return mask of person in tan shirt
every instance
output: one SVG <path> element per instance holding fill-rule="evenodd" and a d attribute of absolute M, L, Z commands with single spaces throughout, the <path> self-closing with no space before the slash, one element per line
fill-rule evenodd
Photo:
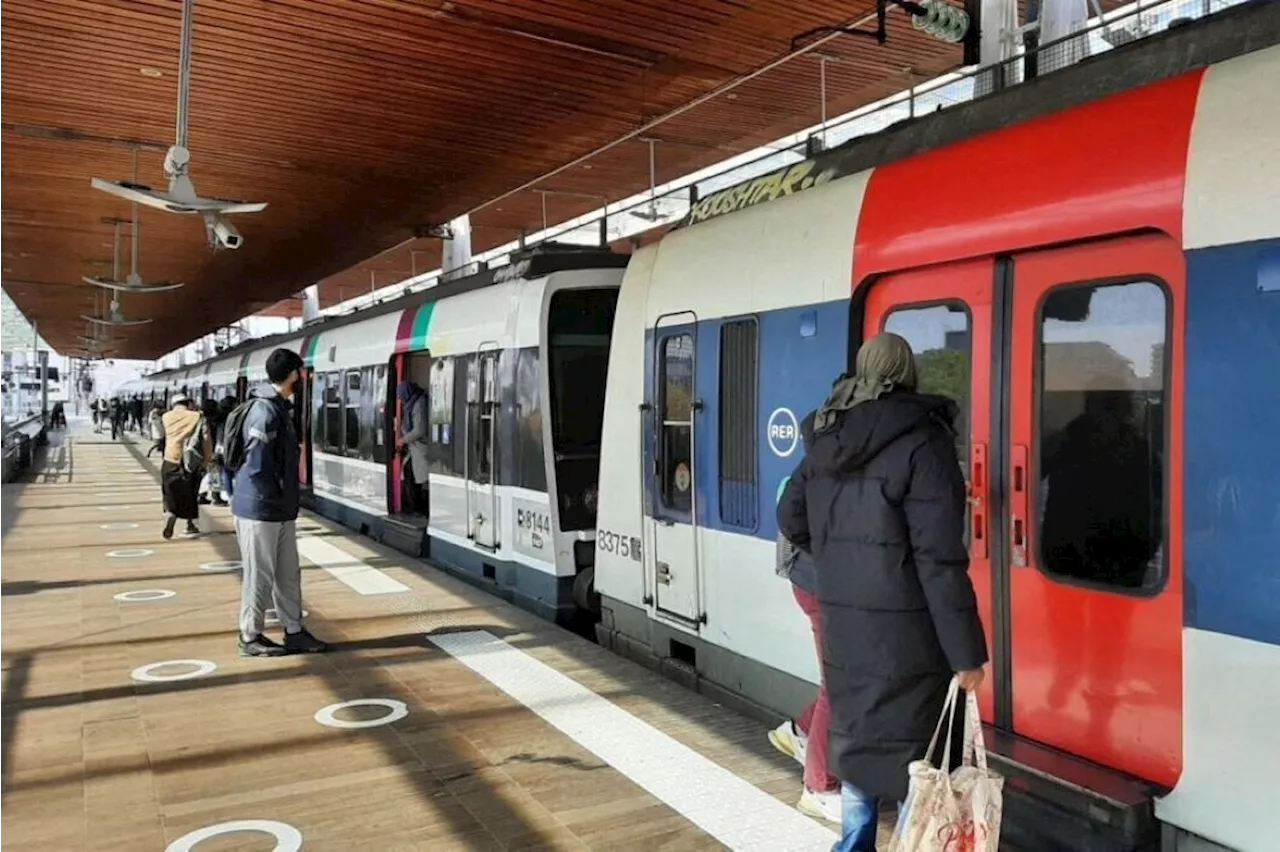
<path fill-rule="evenodd" d="M 162 494 L 167 517 L 163 533 L 164 539 L 171 539 L 178 518 L 186 520 L 186 534 L 193 535 L 201 532 L 195 523 L 199 515 L 197 493 L 203 470 L 210 462 L 212 455 L 212 442 L 208 427 L 193 401 L 180 393 L 172 399 L 170 411 L 162 416 L 165 441 L 161 473 Z M 202 431 L 202 469 L 187 471 L 182 464 L 183 450 L 188 440 L 197 429 Z"/>

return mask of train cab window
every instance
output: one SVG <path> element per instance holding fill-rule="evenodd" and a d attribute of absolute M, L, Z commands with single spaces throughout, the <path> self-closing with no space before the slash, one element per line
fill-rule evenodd
<path fill-rule="evenodd" d="M 891 311 L 885 318 L 883 331 L 900 335 L 909 342 L 916 358 L 918 392 L 946 396 L 957 402 L 959 412 L 955 426 L 958 458 L 968 478 L 969 452 L 969 416 L 971 373 L 971 336 L 969 315 L 963 302 L 945 302 L 928 305 L 903 307 Z"/>
<path fill-rule="evenodd" d="M 343 455 L 345 443 L 343 434 L 344 418 L 342 399 L 342 375 L 335 372 L 326 374 L 326 386 L 324 400 L 324 418 L 325 422 L 324 451 L 336 455 Z"/>
<path fill-rule="evenodd" d="M 662 502 L 667 508 L 687 513 L 692 507 L 692 462 L 691 441 L 693 410 L 694 372 L 694 348 L 692 336 L 687 333 L 663 337 L 660 344 L 659 398 L 660 436 L 659 459 L 660 489 Z"/>
<path fill-rule="evenodd" d="M 359 371 L 352 370 L 345 374 L 344 412 L 345 440 L 346 455 L 357 458 L 360 454 L 360 416 L 361 375 Z"/>
<path fill-rule="evenodd" d="M 724 523 L 753 530 L 757 524 L 758 505 L 757 482 L 757 406 L 758 360 L 757 355 L 758 327 L 754 317 L 725 323 L 721 328 L 720 339 L 719 459 L 720 495 L 720 518 Z"/>
<path fill-rule="evenodd" d="M 387 385 L 387 366 L 380 365 L 373 369 L 373 381 L 372 404 L 373 415 L 371 424 L 372 436 L 372 460 L 377 463 L 382 464 L 387 462 L 386 409 L 388 392 Z"/>
<path fill-rule="evenodd" d="M 1049 575 L 1129 590 L 1152 588 L 1160 583 L 1164 530 L 1164 441 L 1167 403 L 1165 373 L 1168 304 L 1163 288 L 1154 282 L 1141 280 L 1124 283 L 1062 286 L 1048 292 L 1040 308 L 1037 389 L 1039 488 L 1037 498 L 1040 564 Z"/>

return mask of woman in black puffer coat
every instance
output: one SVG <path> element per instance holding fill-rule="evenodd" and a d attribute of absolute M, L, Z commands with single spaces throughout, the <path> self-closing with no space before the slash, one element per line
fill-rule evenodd
<path fill-rule="evenodd" d="M 967 519 L 965 487 L 954 444 L 955 404 L 944 397 L 916 393 L 915 359 L 906 340 L 887 332 L 867 341 L 858 352 L 856 376 L 842 378 L 815 417 L 813 445 L 790 480 L 778 508 L 779 529 L 792 543 L 813 553 L 817 566 L 817 596 L 822 622 L 824 677 L 831 709 L 828 739 L 831 771 L 843 781 L 844 820 L 839 852 L 874 849 L 878 798 L 902 801 L 907 791 L 907 764 L 924 756 L 954 673 L 966 689 L 978 688 L 988 656 L 962 537 Z"/>

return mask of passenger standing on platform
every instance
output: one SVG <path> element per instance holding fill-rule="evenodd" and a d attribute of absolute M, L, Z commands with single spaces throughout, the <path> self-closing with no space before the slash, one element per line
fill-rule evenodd
<path fill-rule="evenodd" d="M 968 555 L 963 538 L 967 517 L 965 485 L 954 445 L 955 404 L 947 398 L 917 393 L 914 356 L 906 339 L 885 332 L 864 343 L 857 355 L 855 376 L 842 376 L 815 417 L 813 444 L 786 487 L 778 509 L 779 530 L 796 546 L 811 549 L 817 563 L 817 594 L 824 636 L 824 675 L 830 701 L 829 754 L 836 775 L 842 780 L 842 835 L 832 852 L 870 852 L 875 849 L 879 798 L 903 802 L 908 788 L 907 764 L 924 756 L 954 674 L 968 691 L 981 685 L 988 654 L 968 569 Z M 954 763 L 961 758 L 960 726 L 952 730 Z"/>
<path fill-rule="evenodd" d="M 796 719 L 784 721 L 779 727 L 769 732 L 769 741 L 782 753 L 798 761 L 804 767 L 803 788 L 797 807 L 801 812 L 837 823 L 841 822 L 840 781 L 827 771 L 827 750 L 830 707 L 824 678 L 821 671 L 823 658 L 821 626 L 816 596 L 816 567 L 812 555 L 805 550 L 784 544 L 785 549 L 792 550 L 788 574 L 795 600 L 809 621 L 815 644 L 821 679 L 817 696 Z M 814 411 L 804 418 L 800 426 L 805 452 L 812 446 Z"/>
<path fill-rule="evenodd" d="M 153 442 L 145 457 L 150 458 L 153 452 L 159 450 L 163 456 L 165 448 L 165 434 L 163 421 L 164 407 L 162 402 L 158 401 L 153 404 L 149 417 L 150 438 Z"/>
<path fill-rule="evenodd" d="M 114 397 L 111 402 L 110 407 L 111 438 L 116 441 L 124 429 L 125 417 L 125 409 L 120 397 Z"/>
<path fill-rule="evenodd" d="M 294 426 L 292 399 L 304 361 L 290 349 L 278 348 L 267 359 L 266 368 L 271 387 L 257 390 L 239 424 L 240 436 L 224 435 L 226 478 L 242 561 L 242 583 L 238 646 L 242 656 L 264 657 L 327 651 L 328 645 L 308 633 L 302 622 L 301 571 L 296 539 L 296 521 L 299 511 L 299 437 Z M 272 602 L 285 631 L 285 644 L 281 646 L 263 633 L 266 609 Z"/>
<path fill-rule="evenodd" d="M 228 506 L 222 495 L 222 433 L 225 418 L 229 411 L 224 412 L 223 408 L 216 400 L 206 399 L 202 406 L 202 412 L 209 429 L 213 446 L 213 453 L 201 483 L 197 501 L 202 505 L 212 504 L 218 506 Z"/>
<path fill-rule="evenodd" d="M 413 511 L 424 515 L 428 514 L 427 492 L 429 477 L 428 439 L 429 423 L 427 396 L 423 390 L 410 380 L 404 380 L 397 386 L 397 395 L 401 404 L 401 435 L 397 440 L 397 446 L 404 449 L 404 460 L 408 467 L 402 477 L 407 492 L 410 497 Z"/>
<path fill-rule="evenodd" d="M 164 539 L 171 539 L 178 518 L 186 520 L 186 533 L 195 535 L 200 532 L 195 522 L 199 515 L 197 492 L 202 470 L 187 470 L 183 462 L 184 447 L 197 430 L 201 430 L 202 457 L 206 466 L 211 456 L 212 446 L 206 426 L 193 401 L 179 393 L 172 399 L 171 410 L 162 416 L 165 441 L 161 471 L 162 491 L 167 518 L 163 533 Z"/>

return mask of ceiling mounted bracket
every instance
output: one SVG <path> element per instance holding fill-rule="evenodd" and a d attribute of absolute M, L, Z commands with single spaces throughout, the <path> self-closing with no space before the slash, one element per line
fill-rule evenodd
<path fill-rule="evenodd" d="M 454 232 L 450 224 L 446 223 L 444 224 L 437 224 L 419 225 L 414 228 L 413 233 L 415 238 L 443 239 L 448 240 L 454 238 Z"/>

